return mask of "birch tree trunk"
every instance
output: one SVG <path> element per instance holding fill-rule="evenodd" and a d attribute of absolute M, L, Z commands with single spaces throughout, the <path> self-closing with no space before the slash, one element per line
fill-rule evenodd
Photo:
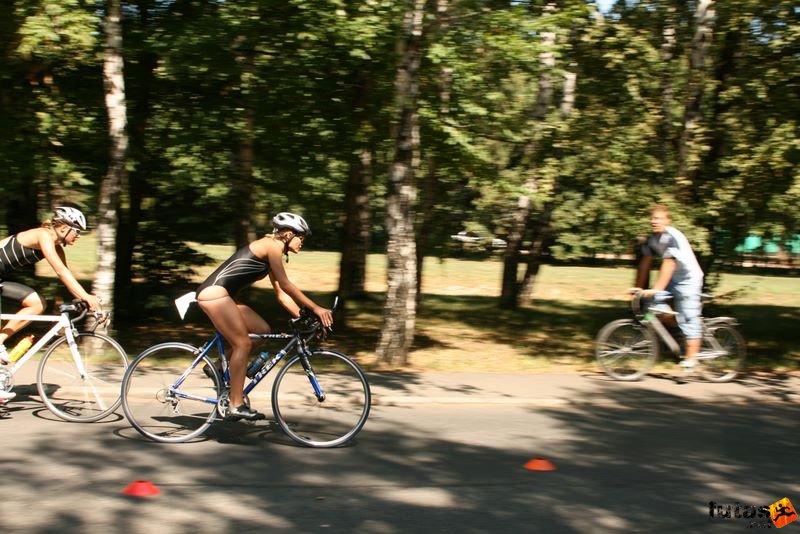
<path fill-rule="evenodd" d="M 93 293 L 102 300 L 106 309 L 113 310 L 115 306 L 114 296 L 117 226 L 120 191 L 126 185 L 127 177 L 125 165 L 128 145 L 128 136 L 126 131 L 127 115 L 124 78 L 124 66 L 122 52 L 121 0 L 108 0 L 104 26 L 105 32 L 105 44 L 103 74 L 106 106 L 109 120 L 109 167 L 101 185 L 98 206 L 97 239 L 97 255 L 98 259 L 93 286 Z"/>
<path fill-rule="evenodd" d="M 503 309 L 516 309 L 520 303 L 520 298 L 523 285 L 519 280 L 518 273 L 522 244 L 532 211 L 532 199 L 538 187 L 535 176 L 535 155 L 538 148 L 535 138 L 526 145 L 524 161 L 529 167 L 526 171 L 527 177 L 517 201 L 517 208 L 509 235 L 508 244 L 504 253 L 501 293 L 498 306 Z M 551 76 L 552 69 L 555 65 L 555 55 L 553 51 L 557 35 L 553 32 L 541 32 L 545 51 L 540 54 L 540 61 L 541 73 L 539 79 L 537 101 L 533 114 L 534 121 L 543 121 L 552 102 L 553 90 Z M 551 4 L 546 7 L 546 13 L 552 13 L 556 8 Z"/>
<path fill-rule="evenodd" d="M 534 224 L 531 247 L 529 251 L 526 270 L 520 285 L 520 289 L 517 301 L 517 306 L 532 301 L 534 282 L 542 264 L 542 259 L 549 246 L 548 242 L 552 233 L 552 215 L 556 206 L 556 200 L 547 201 Z M 564 84 L 560 112 L 562 119 L 568 119 L 574 108 L 577 75 L 572 72 L 566 72 L 564 76 Z M 558 183 L 554 189 L 554 197 L 561 191 Z"/>
<path fill-rule="evenodd" d="M 706 68 L 706 61 L 713 36 L 714 23 L 715 17 L 714 0 L 699 0 L 696 7 L 695 16 L 696 27 L 690 52 L 690 61 L 688 77 L 688 86 L 684 109 L 684 115 L 678 150 L 677 181 L 679 188 L 679 195 L 682 200 L 688 202 L 693 200 L 692 186 L 700 155 L 696 147 L 700 141 L 699 137 L 702 115 L 702 99 L 704 91 Z"/>
<path fill-rule="evenodd" d="M 416 245 L 414 235 L 414 206 L 416 195 L 414 177 L 418 162 L 419 137 L 417 99 L 418 89 L 418 72 L 421 56 L 424 11 L 426 0 L 413 0 L 412 6 L 406 14 L 404 40 L 400 43 L 399 58 L 395 86 L 397 105 L 400 115 L 396 133 L 393 163 L 391 168 L 387 204 L 387 291 L 384 309 L 384 323 L 376 351 L 379 362 L 403 365 L 407 362 L 408 353 L 414 338 L 416 311 L 417 278 L 416 273 Z"/>
<path fill-rule="evenodd" d="M 667 6 L 667 13 L 665 17 L 665 23 L 662 33 L 662 41 L 660 54 L 663 72 L 660 79 L 661 89 L 661 120 L 659 126 L 659 136 L 661 140 L 660 153 L 660 158 L 663 168 L 669 168 L 669 162 L 674 140 L 673 135 L 674 129 L 671 125 L 672 121 L 673 89 L 673 72 L 674 68 L 672 64 L 676 42 L 675 7 Z"/>

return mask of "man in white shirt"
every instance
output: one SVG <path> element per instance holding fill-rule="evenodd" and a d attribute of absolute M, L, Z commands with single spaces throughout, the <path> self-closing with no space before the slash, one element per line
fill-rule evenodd
<path fill-rule="evenodd" d="M 655 205 L 651 210 L 650 222 L 653 233 L 642 247 L 642 258 L 638 266 L 636 287 L 640 288 L 647 287 L 651 267 L 654 255 L 662 259 L 658 277 L 652 288 L 642 292 L 642 296 L 652 296 L 661 291 L 667 291 L 673 295 L 673 306 L 677 314 L 678 324 L 686 339 L 686 351 L 681 365 L 690 370 L 694 365 L 696 355 L 700 348 L 702 339 L 702 330 L 700 320 L 702 287 L 704 274 L 687 239 L 684 234 L 670 225 L 672 221 L 668 208 L 662 205 Z"/>

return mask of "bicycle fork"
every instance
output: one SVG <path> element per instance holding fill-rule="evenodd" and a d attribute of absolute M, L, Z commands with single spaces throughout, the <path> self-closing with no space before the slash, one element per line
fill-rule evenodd
<path fill-rule="evenodd" d="M 326 396 L 315 374 L 312 366 L 309 360 L 309 352 L 305 342 L 301 342 L 300 350 L 298 352 L 301 364 L 308 379 L 314 391 L 316 397 L 319 402 L 324 402 Z"/>

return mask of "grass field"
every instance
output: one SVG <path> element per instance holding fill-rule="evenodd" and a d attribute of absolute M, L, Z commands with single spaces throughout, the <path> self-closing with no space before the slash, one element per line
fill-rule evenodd
<path fill-rule="evenodd" d="M 502 265 L 498 258 L 470 260 L 427 258 L 423 270 L 423 295 L 418 313 L 416 339 L 406 370 L 429 370 L 557 372 L 572 370 L 593 370 L 593 337 L 607 321 L 627 316 L 626 289 L 631 285 L 634 273 L 631 268 L 544 266 L 536 282 L 533 302 L 514 312 L 497 309 Z M 738 318 L 748 345 L 748 366 L 750 370 L 800 370 L 800 285 L 797 278 L 724 273 L 715 292 L 719 299 L 704 310 L 707 316 L 732 315 Z M 382 324 L 383 292 L 385 288 L 385 258 L 381 255 L 368 256 L 368 299 L 350 303 L 346 327 L 337 329 L 332 344 L 353 355 L 367 367 L 376 368 L 374 352 Z M 137 324 L 119 325 L 117 336 L 132 354 L 153 343 L 164 340 L 199 341 L 210 332 L 207 319 L 199 312 L 191 312 L 186 323 L 180 323 L 172 306 L 153 310 Z M 338 281 L 338 253 L 307 250 L 291 259 L 286 269 L 295 283 L 321 304 L 331 303 Z M 287 316 L 276 304 L 269 283 L 263 280 L 242 297 L 280 330 Z M 92 277 L 94 248 L 90 235 L 77 247 L 69 250 L 70 263 L 82 280 Z M 203 245 L 202 250 L 219 262 L 231 253 L 232 247 Z M 167 302 L 193 287 L 180 287 L 167 290 Z M 199 270 L 198 279 L 204 278 L 212 266 Z M 42 266 L 41 273 L 47 275 L 48 267 Z"/>

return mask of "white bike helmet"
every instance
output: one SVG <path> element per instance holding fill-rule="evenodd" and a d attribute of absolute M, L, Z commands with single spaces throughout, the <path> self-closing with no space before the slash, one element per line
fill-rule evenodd
<path fill-rule="evenodd" d="M 73 228 L 86 231 L 87 227 L 86 218 L 80 210 L 72 207 L 56 207 L 54 210 L 54 214 L 53 221 L 61 222 Z"/>
<path fill-rule="evenodd" d="M 300 216 L 296 214 L 288 212 L 280 212 L 272 220 L 273 227 L 278 230 L 283 229 L 291 229 L 295 234 L 302 235 L 311 235 L 310 229 L 306 221 Z"/>

